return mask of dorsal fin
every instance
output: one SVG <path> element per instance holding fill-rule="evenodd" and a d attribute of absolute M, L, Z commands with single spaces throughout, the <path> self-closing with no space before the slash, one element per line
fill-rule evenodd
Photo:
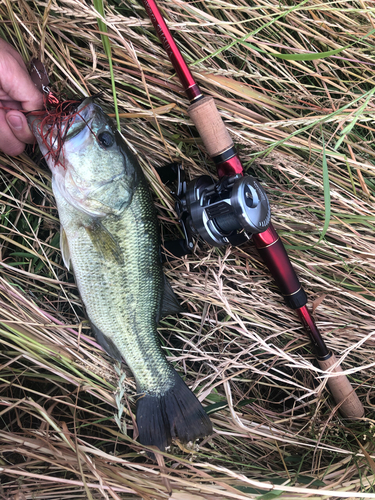
<path fill-rule="evenodd" d="M 163 286 L 163 296 L 161 309 L 160 313 L 157 318 L 157 323 L 164 317 L 166 316 L 180 313 L 183 309 L 180 304 L 173 290 L 164 273 L 163 274 L 164 283 Z"/>

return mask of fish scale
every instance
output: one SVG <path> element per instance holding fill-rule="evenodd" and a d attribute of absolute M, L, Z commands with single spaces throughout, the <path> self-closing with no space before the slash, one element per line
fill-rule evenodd
<path fill-rule="evenodd" d="M 163 450 L 176 438 L 185 443 L 212 433 L 212 425 L 201 404 L 165 358 L 158 339 L 157 324 L 162 313 L 175 313 L 180 307 L 163 273 L 160 252 L 160 238 L 156 214 L 147 183 L 139 164 L 109 118 L 91 98 L 80 104 L 73 121 L 65 120 L 66 128 L 60 127 L 60 132 L 66 138 L 57 163 L 53 159 L 57 156 L 47 154 L 55 145 L 47 142 L 58 131 L 49 129 L 44 121 L 44 136 L 40 135 L 39 121 L 32 117 L 29 122 L 52 172 L 52 184 L 61 223 L 61 248 L 64 261 L 68 267 L 72 265 L 77 285 L 89 319 L 98 341 L 109 355 L 120 361 L 125 360 L 136 380 L 138 396 L 136 413 L 140 440 L 144 445 L 153 445 Z"/>

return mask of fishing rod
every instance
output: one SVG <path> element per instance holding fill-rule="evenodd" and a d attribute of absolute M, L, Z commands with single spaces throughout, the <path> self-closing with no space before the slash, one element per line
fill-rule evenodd
<path fill-rule="evenodd" d="M 190 104 L 188 112 L 198 131 L 209 155 L 216 165 L 219 181 L 215 182 L 208 176 L 202 176 L 187 182 L 181 166 L 174 164 L 164 167 L 163 178 L 169 180 L 173 176 L 177 176 L 176 210 L 185 233 L 185 240 L 174 253 L 185 254 L 193 247 L 192 237 L 198 235 L 211 244 L 217 246 L 228 244 L 238 245 L 252 238 L 256 248 L 279 288 L 287 304 L 295 310 L 304 328 L 312 341 L 320 368 L 335 375 L 328 378 L 327 384 L 343 416 L 354 419 L 364 416 L 364 408 L 347 377 L 343 373 L 336 357 L 327 347 L 307 307 L 307 296 L 293 268 L 284 246 L 270 220 L 271 216 L 270 207 L 266 193 L 257 180 L 250 176 L 244 176 L 244 170 L 227 129 L 217 109 L 214 99 L 203 95 L 174 40 L 154 0 L 141 0 L 163 46 L 180 80 Z"/>

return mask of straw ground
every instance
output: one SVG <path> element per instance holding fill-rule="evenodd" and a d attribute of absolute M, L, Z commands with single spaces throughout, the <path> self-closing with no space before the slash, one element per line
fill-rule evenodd
<path fill-rule="evenodd" d="M 160 337 L 165 353 L 202 401 L 212 418 L 215 434 L 197 447 L 185 449 L 176 445 L 152 463 L 136 440 L 134 409 L 135 385 L 132 376 L 103 353 L 90 332 L 72 274 L 65 270 L 59 248 L 59 224 L 47 168 L 34 149 L 14 159 L 1 154 L 1 245 L 0 284 L 1 400 L 0 461 L 2 498 L 26 499 L 111 498 L 233 499 L 308 498 L 374 498 L 374 298 L 374 187 L 374 67 L 375 8 L 370 0 L 325 2 L 306 0 L 298 3 L 281 0 L 187 2 L 176 0 L 160 3 L 170 28 L 203 91 L 215 98 L 248 172 L 257 176 L 266 188 L 272 204 L 273 219 L 306 290 L 318 324 L 329 347 L 336 353 L 366 409 L 366 417 L 357 423 L 342 419 L 326 388 L 326 375 L 317 368 L 311 345 L 293 312 L 287 308 L 252 245 L 217 249 L 198 241 L 192 255 L 168 261 L 164 269 L 186 313 L 161 320 Z M 163 241 L 181 235 L 169 189 L 161 183 L 157 169 L 171 160 L 180 160 L 190 177 L 216 173 L 186 113 L 188 102 L 142 7 L 131 0 L 110 0 L 101 17 L 90 2 L 64 0 L 43 2 L 3 0 L 0 4 L 1 36 L 17 47 L 26 60 L 40 52 L 50 73 L 55 92 L 82 96 L 101 92 L 101 103 L 109 113 L 115 113 L 111 77 L 115 85 L 122 131 L 138 155 L 150 183 L 158 211 Z M 105 28 L 108 32 L 111 50 L 105 40 Z"/>

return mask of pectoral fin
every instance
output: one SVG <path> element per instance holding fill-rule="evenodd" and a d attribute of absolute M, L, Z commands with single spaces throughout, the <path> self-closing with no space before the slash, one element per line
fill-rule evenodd
<path fill-rule="evenodd" d="M 63 227 L 61 225 L 60 232 L 60 248 L 62 255 L 63 261 L 67 269 L 70 270 L 70 263 L 71 259 L 69 247 L 67 238 L 66 233 Z"/>
<path fill-rule="evenodd" d="M 119 350 L 108 336 L 104 335 L 101 330 L 96 327 L 93 323 L 91 323 L 91 327 L 93 331 L 98 342 L 101 346 L 107 353 L 108 355 L 117 360 L 120 362 L 122 361 L 122 356 Z"/>
<path fill-rule="evenodd" d="M 100 221 L 96 220 L 89 226 L 86 226 L 85 228 L 96 250 L 102 255 L 105 260 L 114 260 L 119 264 L 123 264 L 123 258 L 121 250 L 118 244 L 115 240 L 111 233 L 106 229 Z"/>

